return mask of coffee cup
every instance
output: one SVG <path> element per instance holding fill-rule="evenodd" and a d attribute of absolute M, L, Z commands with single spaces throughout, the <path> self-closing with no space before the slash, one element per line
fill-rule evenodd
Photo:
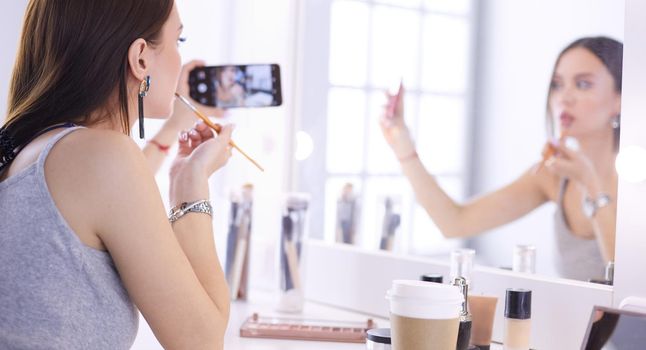
<path fill-rule="evenodd" d="M 464 298 L 459 289 L 455 286 L 412 280 L 394 280 L 391 287 L 386 296 L 390 303 L 391 340 L 393 350 L 455 350 L 458 336 L 460 312 Z"/>

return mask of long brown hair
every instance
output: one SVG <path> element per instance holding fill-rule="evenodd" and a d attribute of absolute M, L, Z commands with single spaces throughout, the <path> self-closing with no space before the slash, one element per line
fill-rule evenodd
<path fill-rule="evenodd" d="M 161 31 L 173 8 L 174 0 L 119 0 L 115 1 L 97 0 L 30 0 L 25 15 L 21 37 L 9 91 L 7 120 L 0 130 L 2 142 L 0 149 L 0 170 L 9 165 L 14 155 L 42 130 L 54 125 L 70 122 L 80 125 L 90 125 L 107 118 L 114 118 L 122 127 L 124 133 L 129 134 L 127 77 L 129 66 L 127 56 L 129 48 L 136 39 L 142 38 L 153 46 L 158 42 Z M 106 110 L 105 115 L 91 120 L 91 113 L 106 107 L 114 92 L 118 93 L 119 110 Z"/>
<path fill-rule="evenodd" d="M 567 52 L 575 48 L 584 48 L 596 56 L 603 64 L 607 69 L 613 78 L 615 91 L 620 95 L 622 91 L 622 74 L 623 52 L 623 43 L 609 37 L 599 36 L 597 37 L 585 37 L 574 41 L 564 48 L 560 53 L 553 67 L 552 77 L 554 76 L 557 67 L 563 55 Z M 554 121 L 549 108 L 549 102 L 552 90 L 550 81 L 550 86 L 548 93 L 546 111 L 546 126 L 548 137 L 554 137 Z M 614 140 L 613 140 L 615 152 L 619 150 L 620 127 L 618 125 L 613 132 Z M 616 117 L 620 122 L 620 114 Z"/>

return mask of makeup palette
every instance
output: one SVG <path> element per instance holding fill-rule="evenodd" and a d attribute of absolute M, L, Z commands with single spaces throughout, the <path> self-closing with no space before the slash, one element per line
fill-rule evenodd
<path fill-rule="evenodd" d="M 240 329 L 240 337 L 284 339 L 315 341 L 343 342 L 350 343 L 364 343 L 366 338 L 366 333 L 368 329 L 376 328 L 376 324 L 372 319 L 368 319 L 365 323 L 355 322 L 304 319 L 269 317 L 262 317 L 255 313 L 243 323 Z"/>

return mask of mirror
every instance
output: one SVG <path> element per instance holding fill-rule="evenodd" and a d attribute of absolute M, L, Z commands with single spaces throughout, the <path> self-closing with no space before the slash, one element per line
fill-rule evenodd
<path fill-rule="evenodd" d="M 370 249 L 387 248 L 398 254 L 448 257 L 451 250 L 461 246 L 476 249 L 476 263 L 496 267 L 511 267 L 514 248 L 520 243 L 536 246 L 536 271 L 540 274 L 559 276 L 559 256 L 554 231 L 555 204 L 545 204 L 518 220 L 470 239 L 445 239 L 424 210 L 415 200 L 411 187 L 379 129 L 379 115 L 385 100 L 383 90 L 394 91 L 401 78 L 407 87 L 405 120 L 414 137 L 419 158 L 445 191 L 455 200 L 461 202 L 504 186 L 520 176 L 539 160 L 546 141 L 545 115 L 547 94 L 555 61 L 562 49 L 579 37 L 604 35 L 623 42 L 624 22 L 624 1 L 605 0 L 592 3 L 584 0 L 568 1 L 517 2 L 512 0 L 463 1 L 447 0 L 321 0 L 304 4 L 302 56 L 303 106 L 299 129 L 313 138 L 314 150 L 310 157 L 297 163 L 298 189 L 312 194 L 311 218 L 311 236 L 331 242 L 349 242 Z M 587 278 L 601 278 L 604 272 L 600 268 L 597 274 Z"/>

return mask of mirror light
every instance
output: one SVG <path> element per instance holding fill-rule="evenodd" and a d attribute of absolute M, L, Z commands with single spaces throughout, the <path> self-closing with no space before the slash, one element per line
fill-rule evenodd
<path fill-rule="evenodd" d="M 616 162 L 616 169 L 620 177 L 629 182 L 638 183 L 646 180 L 646 149 L 638 146 L 627 146 L 622 148 L 617 157 Z"/>
<path fill-rule="evenodd" d="M 313 139 L 310 135 L 303 131 L 298 131 L 296 134 L 296 144 L 294 156 L 296 160 L 301 161 L 308 159 L 311 155 L 313 151 L 314 147 Z"/>

